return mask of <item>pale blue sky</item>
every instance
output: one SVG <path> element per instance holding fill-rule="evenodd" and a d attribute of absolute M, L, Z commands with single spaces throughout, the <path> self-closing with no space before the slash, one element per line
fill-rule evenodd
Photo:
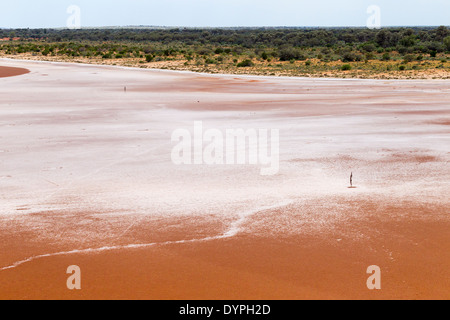
<path fill-rule="evenodd" d="M 365 26 L 368 17 L 367 8 L 371 5 L 378 5 L 381 9 L 381 26 L 428 25 L 434 26 L 443 25 L 450 25 L 450 0 L 260 0 L 12 0 L 3 0 L 0 9 L 0 28 L 17 28 L 22 27 L 38 28 L 65 27 L 69 15 L 66 11 L 70 5 L 78 5 L 81 10 L 81 27 L 100 26 L 118 26 L 141 25 L 163 26 L 218 27 L 243 26 Z"/>

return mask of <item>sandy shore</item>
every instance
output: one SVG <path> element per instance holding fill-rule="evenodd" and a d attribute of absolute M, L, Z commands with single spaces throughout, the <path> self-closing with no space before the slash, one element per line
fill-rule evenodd
<path fill-rule="evenodd" d="M 6 55 L 4 52 L 1 56 L 8 59 L 13 59 L 31 61 L 72 63 L 112 66 L 120 66 L 136 68 L 146 68 L 159 70 L 190 71 L 209 74 L 225 74 L 243 76 L 249 75 L 260 76 L 292 77 L 325 78 L 353 79 L 406 80 L 430 80 L 434 79 L 445 80 L 450 79 L 450 71 L 448 66 L 443 65 L 442 61 L 427 62 L 427 69 L 421 69 L 422 63 L 418 61 L 414 67 L 418 67 L 418 69 L 405 70 L 402 71 L 398 70 L 398 61 L 394 60 L 389 62 L 376 60 L 371 60 L 366 64 L 365 62 L 355 63 L 353 71 L 343 71 L 339 68 L 344 64 L 340 61 L 330 62 L 326 65 L 338 67 L 336 69 L 322 70 L 314 68 L 310 69 L 301 68 L 305 62 L 301 61 L 292 63 L 288 61 L 283 62 L 279 61 L 275 64 L 255 61 L 257 67 L 245 68 L 240 68 L 232 64 L 205 65 L 187 61 L 184 57 L 168 61 L 155 61 L 144 64 L 141 58 L 104 59 L 100 57 L 92 57 L 88 58 L 78 57 L 50 56 L 38 56 L 30 53 L 14 54 Z M 322 62 L 318 59 L 309 59 L 315 64 L 320 65 Z M 388 66 L 391 71 L 385 71 Z M 368 64 L 372 67 L 367 68 Z"/>
<path fill-rule="evenodd" d="M 0 60 L 1 67 L 27 68 L 31 73 L 0 79 L 0 299 L 359 299 L 450 299 L 449 210 L 449 162 L 450 85 L 448 81 L 418 81 L 335 80 L 201 74 L 86 65 Z M 276 176 L 261 177 L 258 166 L 244 165 L 219 166 L 195 165 L 175 166 L 171 160 L 171 133 L 177 128 L 192 130 L 194 121 L 203 121 L 205 128 L 276 128 L 280 130 L 280 171 Z M 77 264 L 82 269 L 82 291 L 69 291 L 66 287 L 66 267 Z M 369 291 L 366 286 L 366 268 L 376 264 L 382 269 L 382 291 Z M 355 189 L 347 188 L 350 171 L 354 176 Z"/>

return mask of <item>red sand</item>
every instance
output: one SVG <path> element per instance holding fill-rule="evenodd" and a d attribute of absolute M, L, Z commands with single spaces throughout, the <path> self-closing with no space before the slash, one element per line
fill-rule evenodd
<path fill-rule="evenodd" d="M 20 68 L 6 67 L 0 66 L 0 78 L 7 77 L 22 75 L 30 72 L 28 69 Z"/>
<path fill-rule="evenodd" d="M 24 66 L 34 72 L 24 81 L 1 79 L 0 89 L 0 299 L 450 299 L 450 228 L 448 187 L 450 179 L 449 120 L 450 83 L 446 81 L 359 81 L 217 76 L 76 65 L 2 61 L 3 65 Z M 178 128 L 192 129 L 193 121 L 203 121 L 208 128 L 279 128 L 281 140 L 280 174 L 269 177 L 259 176 L 259 168 L 248 166 L 175 166 L 170 162 L 171 132 Z M 82 290 L 70 291 L 66 288 L 67 266 L 76 264 L 82 269 Z M 381 266 L 382 291 L 369 291 L 366 286 L 366 268 L 371 265 Z M 355 189 L 347 188 L 350 171 L 354 176 Z"/>
<path fill-rule="evenodd" d="M 1 273 L 0 295 L 2 299 L 240 299 L 449 299 L 448 265 L 449 223 L 427 222 L 406 219 L 399 221 L 378 221 L 374 219 L 352 223 L 351 230 L 356 234 L 360 232 L 371 238 L 363 241 L 345 237 L 338 243 L 339 234 L 324 234 L 291 236 L 278 239 L 268 234 L 264 237 L 245 235 L 225 240 L 161 246 L 145 249 L 134 249 L 111 251 L 95 254 L 70 255 L 41 259 Z M 82 270 L 82 290 L 73 292 L 66 289 L 65 283 L 67 276 L 63 271 L 70 265 L 76 263 Z M 371 291 L 366 288 L 366 268 L 375 262 L 382 269 L 382 291 Z"/>

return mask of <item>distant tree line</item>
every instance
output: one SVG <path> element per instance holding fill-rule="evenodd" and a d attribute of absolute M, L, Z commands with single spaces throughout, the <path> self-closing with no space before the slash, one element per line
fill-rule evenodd
<path fill-rule="evenodd" d="M 81 29 L 77 30 L 61 29 L 0 29 L 0 38 L 15 36 L 25 39 L 45 39 L 50 42 L 73 41 L 116 41 L 181 43 L 188 45 L 210 44 L 217 46 L 241 46 L 245 48 L 252 48 L 256 46 L 267 47 L 322 47 L 327 46 L 363 44 L 369 50 L 378 47 L 386 48 L 391 47 L 425 47 L 432 50 L 440 51 L 445 50 L 444 39 L 450 35 L 450 30 L 446 27 L 442 26 L 437 28 L 426 27 L 406 28 L 384 28 L 380 30 L 364 28 L 274 28 L 200 29 L 181 28 L 169 29 Z"/>

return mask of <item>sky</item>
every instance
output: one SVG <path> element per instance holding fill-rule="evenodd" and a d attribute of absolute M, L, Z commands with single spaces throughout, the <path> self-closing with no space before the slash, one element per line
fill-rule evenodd
<path fill-rule="evenodd" d="M 218 27 L 297 26 L 320 26 L 324 27 L 341 26 L 365 26 L 370 15 L 366 10 L 372 5 L 379 6 L 381 26 L 429 26 L 450 25 L 450 0 L 258 0 L 13 0 L 3 0 L 0 9 L 0 28 L 43 28 L 68 27 L 68 21 L 79 21 L 82 27 L 121 26 L 153 26 Z M 72 20 L 74 11 L 68 12 L 68 8 L 74 5 L 79 8 L 79 20 Z"/>

